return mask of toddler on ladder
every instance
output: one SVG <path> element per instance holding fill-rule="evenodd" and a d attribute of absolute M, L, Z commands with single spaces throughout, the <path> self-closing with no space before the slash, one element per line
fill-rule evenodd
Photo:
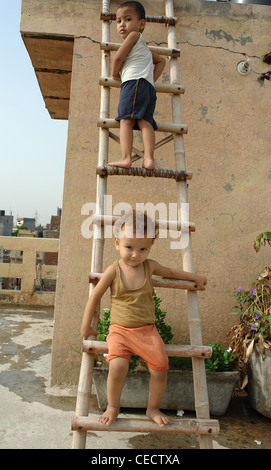
<path fill-rule="evenodd" d="M 144 214 L 132 211 L 118 221 L 118 229 L 115 240 L 115 245 L 121 259 L 110 265 L 105 271 L 88 300 L 84 313 L 81 329 L 82 340 L 87 339 L 90 334 L 96 336 L 97 332 L 92 330 L 91 325 L 97 306 L 105 292 L 110 286 L 111 292 L 110 327 L 107 341 L 109 354 L 105 357 L 109 363 L 109 371 L 107 385 L 107 392 L 108 406 L 104 414 L 99 417 L 99 421 L 108 426 L 114 423 L 119 413 L 121 393 L 129 366 L 130 355 L 137 355 L 144 359 L 147 364 L 150 373 L 149 396 L 146 415 L 161 427 L 169 424 L 169 418 L 159 410 L 160 403 L 163 396 L 167 381 L 168 359 L 164 343 L 155 326 L 155 310 L 153 300 L 154 293 L 150 276 L 155 275 L 175 279 L 195 280 L 200 290 L 204 290 L 207 281 L 204 276 L 174 268 L 168 268 L 151 259 L 147 259 L 155 238 L 155 223 Z"/>
<path fill-rule="evenodd" d="M 112 70 L 112 78 L 122 82 L 118 109 L 118 115 L 116 120 L 120 121 L 120 143 L 122 156 L 120 160 L 108 163 L 108 165 L 129 168 L 132 164 L 133 129 L 141 130 L 144 149 L 143 167 L 147 169 L 155 169 L 154 158 L 155 134 L 154 132 L 157 126 L 153 117 L 156 101 L 156 92 L 154 86 L 154 82 L 160 77 L 165 65 L 165 59 L 155 53 L 151 53 L 142 35 L 146 23 L 144 6 L 136 1 L 126 1 L 120 5 L 116 13 L 117 29 L 119 35 L 124 41 L 114 56 Z"/>

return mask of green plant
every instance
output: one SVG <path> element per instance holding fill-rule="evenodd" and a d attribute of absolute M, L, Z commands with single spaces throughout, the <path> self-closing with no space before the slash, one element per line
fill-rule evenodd
<path fill-rule="evenodd" d="M 237 367 L 240 372 L 243 389 L 247 382 L 247 377 L 246 373 L 247 363 L 256 341 L 259 345 L 262 356 L 265 348 L 271 349 L 271 290 L 268 284 L 268 279 L 263 274 L 259 277 L 260 281 L 255 284 L 255 288 L 245 290 L 240 286 L 236 289 L 235 294 L 236 303 L 232 308 L 230 314 L 235 315 L 239 315 L 240 320 L 239 324 L 234 325 L 227 334 L 232 336 L 230 343 L 233 352 L 237 358 Z"/>
<path fill-rule="evenodd" d="M 18 236 L 19 230 L 29 230 L 28 227 L 24 226 L 26 225 L 21 224 L 17 224 L 15 229 L 16 230 L 12 231 L 11 236 Z"/>
<path fill-rule="evenodd" d="M 259 275 L 254 288 L 249 289 L 244 289 L 240 286 L 236 289 L 234 294 L 236 302 L 232 308 L 230 314 L 235 315 L 239 315 L 240 320 L 239 324 L 233 326 L 227 335 L 232 335 L 230 345 L 238 360 L 237 367 L 240 371 L 241 379 L 243 382 L 242 388 L 246 385 L 247 381 L 246 369 L 248 360 L 256 342 L 258 343 L 263 358 L 265 348 L 271 349 L 271 290 L 268 282 L 271 278 L 270 268 L 267 265 L 263 274 Z M 271 245 L 271 232 L 262 232 L 256 236 L 253 246 L 257 253 L 260 249 L 261 245 Z"/>
<path fill-rule="evenodd" d="M 109 332 L 110 320 L 110 310 L 106 309 L 105 310 L 103 316 L 99 318 L 98 324 L 97 337 L 97 341 L 106 341 L 107 336 Z"/>
<path fill-rule="evenodd" d="M 187 370 L 192 370 L 192 359 L 189 357 L 169 357 L 169 364 L 170 368 L 174 369 Z"/>
<path fill-rule="evenodd" d="M 156 316 L 155 324 L 157 329 L 163 340 L 166 345 L 172 340 L 173 335 L 171 331 L 171 327 L 166 324 L 165 321 L 166 312 L 162 311 L 160 307 L 162 300 L 155 295 L 153 298 L 155 309 L 155 318 Z M 97 341 L 106 341 L 106 338 L 109 332 L 110 320 L 110 309 L 105 309 L 103 316 L 99 319 L 98 326 L 98 330 Z M 135 370 L 138 366 L 140 362 L 140 356 L 133 355 L 130 360 L 129 369 L 130 371 Z"/>
<path fill-rule="evenodd" d="M 170 326 L 165 323 L 166 312 L 165 312 L 160 309 L 160 305 L 162 301 L 160 298 L 155 295 L 153 298 L 155 309 L 155 315 L 156 319 L 155 321 L 155 325 L 159 333 L 165 344 L 169 344 L 173 337 L 172 330 Z"/>
<path fill-rule="evenodd" d="M 231 371 L 236 369 L 236 364 L 237 360 L 233 353 L 232 349 L 226 349 L 222 350 L 221 344 L 213 343 L 209 344 L 213 350 L 211 358 L 205 360 L 205 368 L 207 373 L 210 372 Z"/>
<path fill-rule="evenodd" d="M 270 246 L 271 244 L 271 232 L 263 232 L 259 234 L 258 234 L 255 239 L 254 241 L 254 245 L 253 245 L 256 252 L 258 252 L 260 249 L 261 245 L 265 245 L 267 242 Z"/>
<path fill-rule="evenodd" d="M 233 306 L 230 313 L 240 316 L 240 323 L 242 328 L 246 334 L 246 339 L 254 339 L 259 340 L 262 342 L 271 342 L 271 290 L 266 281 L 262 279 L 262 282 L 256 283 L 255 288 L 251 288 L 250 290 L 244 290 L 240 287 L 236 288 L 235 296 L 238 304 Z"/>
<path fill-rule="evenodd" d="M 229 371 L 236 370 L 237 359 L 230 348 L 222 350 L 221 344 L 215 343 L 211 343 L 208 345 L 212 347 L 212 354 L 211 358 L 205 360 L 205 368 L 206 372 L 216 372 Z M 169 358 L 169 363 L 171 367 L 184 370 L 185 369 L 192 370 L 192 359 L 190 358 L 174 357 Z"/>

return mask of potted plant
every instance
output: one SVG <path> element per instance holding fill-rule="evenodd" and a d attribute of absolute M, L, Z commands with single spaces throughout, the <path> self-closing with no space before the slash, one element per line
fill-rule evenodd
<path fill-rule="evenodd" d="M 237 367 L 240 372 L 241 386 L 243 389 L 247 386 L 249 399 L 252 406 L 260 413 L 267 417 L 271 418 L 271 308 L 271 289 L 269 283 L 271 276 L 270 268 L 266 266 L 264 271 L 258 278 L 253 288 L 245 289 L 238 287 L 235 292 L 236 303 L 232 309 L 230 314 L 238 314 L 240 318 L 239 324 L 233 326 L 229 333 L 232 337 L 230 344 L 237 359 Z M 259 251 L 261 245 L 271 244 L 271 232 L 263 232 L 256 237 L 254 243 L 254 250 Z"/>
<path fill-rule="evenodd" d="M 213 354 L 211 358 L 206 360 L 207 383 L 211 414 L 220 416 L 224 414 L 228 406 L 234 386 L 238 380 L 238 373 L 235 366 L 236 361 L 231 350 L 222 350 L 221 345 L 214 343 L 210 345 L 213 349 Z M 168 373 L 168 378 L 167 387 L 162 400 L 161 405 L 161 409 L 191 410 L 195 410 L 192 366 L 192 362 L 191 358 L 170 357 L 169 360 L 170 367 Z M 132 356 L 128 373 L 125 382 L 121 398 L 121 406 L 129 408 L 146 408 L 147 404 L 148 394 L 149 373 L 145 364 L 138 356 Z M 107 364 L 103 357 L 97 355 L 93 378 L 96 390 L 99 407 L 103 410 L 106 409 L 107 401 L 106 389 L 107 373 Z M 160 309 L 161 299 L 154 295 L 154 300 L 156 321 L 155 324 L 166 345 L 172 340 L 173 336 L 171 327 L 165 323 L 165 319 L 166 313 Z M 102 318 L 99 320 L 97 341 L 106 341 L 107 336 L 110 323 L 109 321 L 110 311 L 106 310 Z"/>

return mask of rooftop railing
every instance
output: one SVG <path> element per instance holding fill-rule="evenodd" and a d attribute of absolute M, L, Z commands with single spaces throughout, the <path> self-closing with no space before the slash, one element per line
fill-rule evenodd
<path fill-rule="evenodd" d="M 14 237 L 0 236 L 0 304 L 16 304 L 53 306 L 55 299 L 55 292 L 49 289 L 46 285 L 50 284 L 50 280 L 56 282 L 57 274 L 57 264 L 45 264 L 47 254 L 58 253 L 59 245 L 59 239 L 23 237 Z M 51 258 L 47 255 L 47 259 Z"/>

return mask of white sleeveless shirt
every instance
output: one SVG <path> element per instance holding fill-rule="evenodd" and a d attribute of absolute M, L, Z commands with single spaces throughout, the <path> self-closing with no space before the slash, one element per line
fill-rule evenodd
<path fill-rule="evenodd" d="M 141 33 L 137 42 L 128 54 L 124 62 L 120 71 L 121 79 L 122 83 L 126 81 L 136 79 L 143 78 L 150 82 L 154 86 L 153 73 L 153 64 L 152 55 Z"/>

